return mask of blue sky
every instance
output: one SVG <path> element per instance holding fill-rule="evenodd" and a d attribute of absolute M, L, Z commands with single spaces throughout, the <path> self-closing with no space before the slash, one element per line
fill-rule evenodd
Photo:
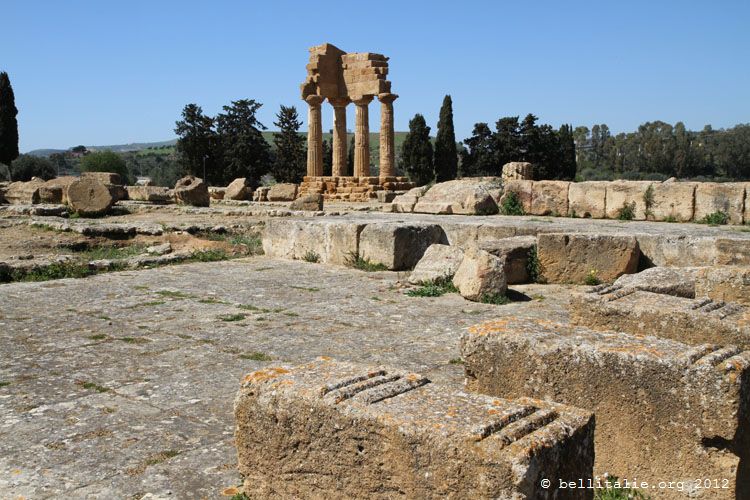
<path fill-rule="evenodd" d="M 649 120 L 681 121 L 694 130 L 710 122 L 716 128 L 750 122 L 750 1 L 671 1 L 571 2 L 549 1 L 427 2 L 403 0 L 396 2 L 179 1 L 60 1 L 4 0 L 0 48 L 0 69 L 9 72 L 19 108 L 20 150 L 157 141 L 173 138 L 174 123 L 185 103 L 196 102 L 210 115 L 232 100 L 251 97 L 263 103 L 259 119 L 271 129 L 280 104 L 296 105 L 306 121 L 306 106 L 298 95 L 308 57 L 307 47 L 328 41 L 349 52 L 380 52 L 390 57 L 390 79 L 399 98 L 395 103 L 396 130 L 406 130 L 413 114 L 422 113 L 434 130 L 443 95 L 452 94 L 457 139 L 468 137 L 475 121 L 495 122 L 499 117 L 532 112 L 551 125 L 607 123 L 613 131 L 628 131 Z M 378 129 L 378 102 L 371 104 L 371 129 Z M 332 108 L 325 106 L 323 128 L 331 128 Z M 349 124 L 353 126 L 353 109 L 349 110 Z"/>

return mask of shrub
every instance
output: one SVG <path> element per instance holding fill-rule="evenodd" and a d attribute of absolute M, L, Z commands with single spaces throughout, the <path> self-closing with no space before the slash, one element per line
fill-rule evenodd
<path fill-rule="evenodd" d="M 309 250 L 303 255 L 302 259 L 306 262 L 314 263 L 318 263 L 320 260 L 320 255 L 313 251 Z"/>
<path fill-rule="evenodd" d="M 719 211 L 708 214 L 698 221 L 699 223 L 711 225 L 726 225 L 729 221 L 729 217 L 727 213 L 723 211 Z"/>
<path fill-rule="evenodd" d="M 591 286 L 595 286 L 601 284 L 601 281 L 598 276 L 598 270 L 595 269 L 591 269 L 584 279 L 584 283 L 587 285 Z"/>
<path fill-rule="evenodd" d="M 623 202 L 623 206 L 618 210 L 618 214 L 617 218 L 618 220 L 627 221 L 633 220 L 635 217 L 636 204 L 634 201 L 630 203 Z"/>
<path fill-rule="evenodd" d="M 346 262 L 348 266 L 360 270 L 368 272 L 384 271 L 388 270 L 387 266 L 381 263 L 376 263 L 372 262 L 368 259 L 363 258 L 358 254 L 353 252 L 349 254 Z"/>
<path fill-rule="evenodd" d="M 539 282 L 540 272 L 540 266 L 538 258 L 536 246 L 533 246 L 528 253 L 526 268 L 529 276 L 530 282 L 535 283 Z"/>
<path fill-rule="evenodd" d="M 31 155 L 21 155 L 11 163 L 10 170 L 11 177 L 13 181 L 29 181 L 33 177 L 38 177 L 47 180 L 56 177 L 56 168 L 48 159 Z"/>
<path fill-rule="evenodd" d="M 506 295 L 498 293 L 484 293 L 480 298 L 479 302 L 487 304 L 500 305 L 504 305 L 510 302 L 510 299 Z"/>
<path fill-rule="evenodd" d="M 525 212 L 519 198 L 517 193 L 513 191 L 509 191 L 504 197 L 500 209 L 500 213 L 503 215 L 525 215 Z"/>
<path fill-rule="evenodd" d="M 406 292 L 406 296 L 417 297 L 436 297 L 441 296 L 447 293 L 454 293 L 458 292 L 452 281 L 451 277 L 446 277 L 420 283 L 420 288 L 413 289 Z"/>
<path fill-rule="evenodd" d="M 126 163 L 122 157 L 115 152 L 107 150 L 108 151 L 93 152 L 81 158 L 80 165 L 81 172 L 110 172 L 119 174 L 127 185 L 131 183 L 130 175 Z"/>
<path fill-rule="evenodd" d="M 647 219 L 653 216 L 653 211 L 651 210 L 653 206 L 654 202 L 654 189 L 652 184 L 649 185 L 645 192 L 644 191 L 643 199 L 645 206 L 645 215 Z"/>

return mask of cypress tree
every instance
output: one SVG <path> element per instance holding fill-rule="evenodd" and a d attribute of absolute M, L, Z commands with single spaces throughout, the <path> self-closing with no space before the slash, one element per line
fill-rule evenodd
<path fill-rule="evenodd" d="M 352 176 L 354 171 L 355 142 L 355 137 L 352 135 L 349 143 L 347 157 L 347 169 L 346 176 Z"/>
<path fill-rule="evenodd" d="M 19 139 L 18 133 L 17 118 L 18 111 L 15 105 L 15 99 L 13 90 L 7 72 L 0 72 L 0 163 L 10 166 L 11 162 L 16 159 L 19 155 L 18 143 Z"/>
<path fill-rule="evenodd" d="M 281 105 L 279 112 L 276 116 L 278 121 L 273 124 L 280 129 L 273 136 L 273 141 L 276 148 L 276 152 L 273 170 L 273 175 L 277 182 L 285 182 L 300 183 L 306 171 L 306 153 L 305 138 L 298 132 L 301 125 L 297 111 L 294 106 L 288 107 Z"/>
<path fill-rule="evenodd" d="M 424 117 L 420 114 L 416 114 L 413 119 L 409 121 L 409 132 L 405 138 L 401 150 L 400 161 L 402 170 L 405 170 L 410 180 L 421 186 L 429 183 L 434 179 L 433 160 L 433 148 L 429 138 L 430 127 L 427 126 Z"/>
<path fill-rule="evenodd" d="M 436 182 L 441 182 L 456 179 L 458 171 L 458 159 L 453 121 L 452 101 L 450 95 L 445 95 L 440 111 L 437 133 L 435 143 L 435 155 L 434 162 Z"/>
<path fill-rule="evenodd" d="M 568 124 L 564 124 L 560 128 L 558 133 L 559 153 L 558 159 L 560 166 L 557 177 L 566 180 L 574 180 L 577 168 L 575 145 L 572 126 Z"/>

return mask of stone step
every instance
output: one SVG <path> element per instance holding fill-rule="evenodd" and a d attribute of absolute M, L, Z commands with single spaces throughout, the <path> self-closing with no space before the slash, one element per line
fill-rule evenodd
<path fill-rule="evenodd" d="M 639 290 L 633 287 L 613 287 L 594 288 L 588 293 L 572 297 L 570 305 L 571 321 L 575 324 L 601 330 L 616 330 L 638 335 L 651 335 L 672 339 L 691 345 L 705 343 L 734 344 L 746 349 L 750 348 L 750 308 L 736 303 L 710 299 L 706 297 L 694 299 Z"/>
<path fill-rule="evenodd" d="M 708 344 L 693 346 L 672 340 L 614 332 L 603 332 L 536 319 L 507 318 L 472 326 L 462 338 L 461 347 L 469 389 L 492 396 L 514 398 L 522 395 L 547 399 L 593 411 L 597 422 L 595 473 L 637 478 L 652 483 L 666 478 L 689 481 L 698 478 L 727 478 L 729 488 L 707 493 L 709 498 L 733 498 L 734 487 L 747 493 L 750 479 L 746 468 L 738 465 L 750 455 L 748 432 L 750 424 L 750 353 L 737 347 Z M 684 498 L 679 491 L 659 491 L 659 498 Z"/>
<path fill-rule="evenodd" d="M 240 473 L 245 477 L 245 489 L 265 498 L 315 498 L 332 495 L 337 498 L 461 498 L 592 498 L 592 491 L 559 489 L 559 483 L 592 478 L 594 421 L 591 413 L 567 406 L 526 398 L 513 401 L 457 391 L 431 382 L 422 375 L 385 367 L 370 367 L 322 359 L 296 368 L 270 368 L 248 374 L 235 401 L 236 441 Z M 550 480 L 550 488 L 542 487 L 542 479 Z"/>

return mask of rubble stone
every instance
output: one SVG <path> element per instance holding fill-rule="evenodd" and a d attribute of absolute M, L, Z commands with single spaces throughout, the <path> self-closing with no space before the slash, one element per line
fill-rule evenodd
<path fill-rule="evenodd" d="M 425 194 L 418 199 L 413 209 L 414 212 L 421 213 L 449 214 L 487 215 L 499 213 L 496 200 L 500 196 L 501 184 L 500 180 L 496 178 L 467 178 L 465 179 L 453 180 L 436 184 L 429 189 Z"/>
<path fill-rule="evenodd" d="M 270 189 L 270 187 L 265 186 L 261 186 L 256 189 L 253 194 L 253 201 L 261 202 L 268 201 L 267 195 Z"/>
<path fill-rule="evenodd" d="M 46 181 L 39 189 L 40 203 L 61 204 L 68 204 L 67 190 L 70 184 L 79 178 L 72 176 L 62 176 Z"/>
<path fill-rule="evenodd" d="M 299 197 L 290 204 L 290 210 L 317 211 L 323 210 L 323 195 L 319 194 L 310 194 Z"/>
<path fill-rule="evenodd" d="M 73 182 L 68 186 L 67 193 L 70 208 L 75 212 L 83 216 L 97 216 L 105 214 L 112 206 L 115 201 L 108 188 L 93 177 L 84 177 Z"/>
<path fill-rule="evenodd" d="M 97 172 L 87 171 L 81 173 L 81 178 L 93 179 L 102 184 L 107 185 L 124 185 L 123 181 L 120 175 L 116 173 L 108 172 Z"/>
<path fill-rule="evenodd" d="M 413 212 L 415 206 L 419 200 L 430 188 L 430 186 L 420 186 L 411 189 L 404 194 L 395 197 L 392 203 L 392 212 L 409 213 Z"/>
<path fill-rule="evenodd" d="M 503 181 L 510 180 L 533 180 L 533 164 L 526 162 L 510 162 L 503 165 L 502 170 L 502 177 Z"/>
<path fill-rule="evenodd" d="M 529 273 L 530 257 L 531 253 L 535 250 L 537 241 L 536 236 L 520 236 L 482 241 L 479 244 L 479 248 L 505 260 L 505 276 L 508 284 L 514 284 L 529 283 L 531 278 Z"/>
<path fill-rule="evenodd" d="M 279 183 L 270 187 L 269 191 L 267 193 L 267 197 L 268 201 L 293 201 L 297 195 L 297 185 L 292 183 Z"/>
<path fill-rule="evenodd" d="M 224 194 L 224 199 L 233 200 L 245 200 L 249 198 L 252 192 L 252 191 L 248 178 L 237 178 L 228 185 Z"/>
<path fill-rule="evenodd" d="M 136 186 L 126 186 L 128 194 L 128 199 L 135 201 L 142 201 L 154 203 L 167 203 L 173 200 L 171 195 L 170 197 L 169 189 L 165 187 L 151 186 L 144 186 L 138 185 Z"/>
<path fill-rule="evenodd" d="M 7 186 L 4 197 L 9 204 L 29 205 L 33 204 L 37 204 L 41 202 L 39 190 L 46 183 L 41 179 L 35 178 L 26 182 L 12 182 Z"/>
<path fill-rule="evenodd" d="M 409 277 L 409 282 L 413 284 L 417 284 L 444 279 L 451 279 L 456 272 L 463 258 L 464 251 L 459 247 L 440 244 L 433 244 L 428 247 L 423 256 L 419 261 L 412 272 Z"/>
<path fill-rule="evenodd" d="M 389 270 L 405 270 L 413 268 L 420 260 L 429 246 L 435 243 L 447 243 L 444 231 L 437 224 L 399 223 L 378 222 L 365 225 L 360 235 L 358 252 L 359 256 L 374 263 L 384 264 Z"/>
<path fill-rule="evenodd" d="M 190 205 L 200 207 L 208 207 L 210 204 L 210 197 L 207 184 L 201 179 L 194 176 L 186 176 L 177 181 L 173 193 L 176 203 L 183 205 Z"/>
<path fill-rule="evenodd" d="M 453 284 L 464 298 L 474 301 L 480 301 L 492 296 L 503 295 L 507 292 L 507 282 L 505 274 L 505 261 L 483 250 L 471 247 L 465 251 L 464 256 L 453 278 Z"/>

